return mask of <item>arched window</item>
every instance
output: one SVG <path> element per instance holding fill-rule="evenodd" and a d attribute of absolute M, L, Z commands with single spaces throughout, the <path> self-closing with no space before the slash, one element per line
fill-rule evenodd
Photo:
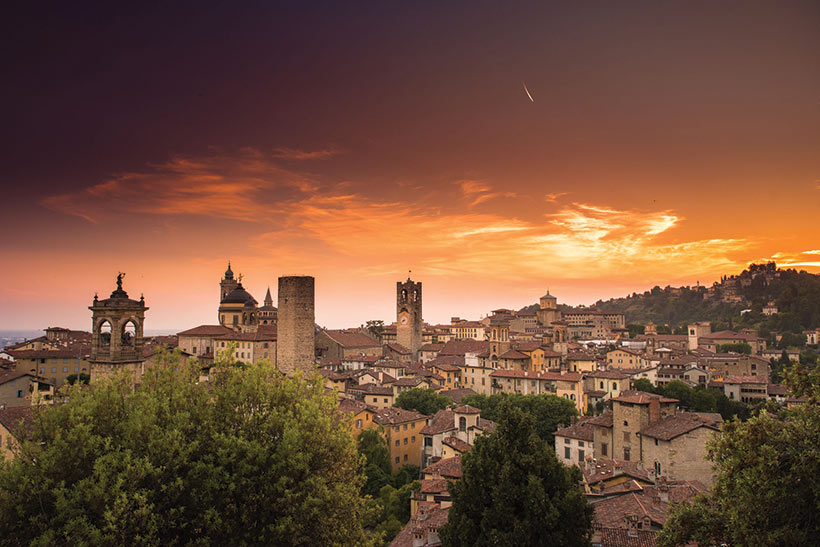
<path fill-rule="evenodd" d="M 459 420 L 459 430 L 462 432 L 466 432 L 467 425 L 467 421 L 465 417 L 460 417 Z"/>
<path fill-rule="evenodd" d="M 107 320 L 105 320 L 100 323 L 98 327 L 99 341 L 99 348 L 104 351 L 109 351 L 111 342 L 111 334 L 112 328 L 111 323 Z"/>
<path fill-rule="evenodd" d="M 408 297 L 407 290 L 402 288 L 401 295 L 402 300 L 407 300 L 407 295 Z"/>
<path fill-rule="evenodd" d="M 136 325 L 133 320 L 129 320 L 122 326 L 121 337 L 121 341 L 123 349 L 129 349 L 133 350 L 135 348 L 136 340 Z"/>

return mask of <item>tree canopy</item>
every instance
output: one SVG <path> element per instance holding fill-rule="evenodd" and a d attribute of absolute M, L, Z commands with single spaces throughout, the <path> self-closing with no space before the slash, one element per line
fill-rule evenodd
<path fill-rule="evenodd" d="M 501 407 L 505 404 L 519 409 L 534 417 L 537 435 L 554 448 L 554 438 L 553 433 L 562 426 L 571 423 L 572 419 L 579 414 L 574 402 L 564 398 L 547 394 L 532 395 L 499 393 L 489 396 L 477 394 L 468 396 L 463 399 L 463 403 L 481 409 L 483 418 L 495 421 L 499 420 Z"/>
<path fill-rule="evenodd" d="M 567 467 L 558 461 L 552 448 L 537 434 L 534 417 L 504 401 L 498 410 L 498 428 L 493 434 L 477 438 L 473 449 L 462 457 L 462 479 L 448 486 L 453 500 L 449 513 L 449 522 L 439 530 L 444 546 L 494 546 L 545 545 L 579 546 L 589 545 L 593 511 L 579 486 L 580 470 L 576 467 Z"/>
<path fill-rule="evenodd" d="M 716 464 L 717 476 L 710 495 L 698 495 L 692 502 L 674 508 L 659 538 L 659 545 L 670 547 L 695 541 L 700 545 L 758 545 L 762 547 L 781 545 L 805 546 L 816 545 L 820 534 L 820 521 L 817 517 L 820 504 L 820 379 L 817 369 L 811 371 L 798 364 L 788 375 L 787 380 L 795 395 L 807 397 L 806 403 L 775 415 L 769 412 L 761 412 L 744 423 L 736 420 L 724 424 L 722 434 L 709 443 L 709 456 Z"/>
<path fill-rule="evenodd" d="M 243 545 L 272 544 L 307 545 L 366 545 L 369 540 L 362 527 L 364 500 L 360 495 L 363 478 L 355 443 L 333 397 L 325 394 L 321 379 L 287 378 L 265 363 L 240 368 L 224 367 L 208 382 L 199 383 L 197 364 L 180 365 L 178 354 L 147 370 L 135 390 L 125 375 L 100 380 L 89 386 L 70 386 L 63 404 L 40 408 L 17 457 L 0 465 L 0 538 L 14 538 L 15 543 L 37 545 L 72 544 L 115 545 Z"/>
<path fill-rule="evenodd" d="M 394 406 L 407 410 L 413 410 L 429 416 L 450 406 L 453 402 L 451 398 L 438 393 L 432 389 L 420 388 L 414 388 L 409 390 L 403 391 L 397 396 L 395 401 Z"/>

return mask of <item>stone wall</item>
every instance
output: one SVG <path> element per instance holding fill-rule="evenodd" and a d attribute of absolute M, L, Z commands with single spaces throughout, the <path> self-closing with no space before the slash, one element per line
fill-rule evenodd
<path fill-rule="evenodd" d="M 315 357 L 314 278 L 310 276 L 288 276 L 279 278 L 278 301 L 278 337 L 276 347 L 276 361 L 278 369 L 287 374 L 292 375 L 296 370 L 311 371 L 315 369 Z"/>

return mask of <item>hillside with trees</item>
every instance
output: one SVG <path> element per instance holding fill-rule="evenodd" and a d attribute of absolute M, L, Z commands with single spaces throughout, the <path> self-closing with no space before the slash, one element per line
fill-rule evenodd
<path fill-rule="evenodd" d="M 659 333 L 685 333 L 686 324 L 695 321 L 711 321 L 714 331 L 728 329 L 753 328 L 759 330 L 761 336 L 774 341 L 774 333 L 785 335 L 786 341 L 777 347 L 800 347 L 806 344 L 801 331 L 820 328 L 820 275 L 793 269 L 779 269 L 774 262 L 764 264 L 752 264 L 738 275 L 724 276 L 712 286 L 664 287 L 656 286 L 642 293 L 634 293 L 625 297 L 597 301 L 592 307 L 602 311 L 623 313 L 634 336 L 649 320 L 658 325 Z M 763 310 L 771 301 L 777 307 L 777 314 L 765 315 Z M 521 311 L 535 311 L 539 305 L 532 304 Z M 563 312 L 574 308 L 558 305 Z"/>

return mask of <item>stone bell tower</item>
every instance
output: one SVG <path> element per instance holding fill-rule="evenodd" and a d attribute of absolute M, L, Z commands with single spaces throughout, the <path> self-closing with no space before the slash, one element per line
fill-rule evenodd
<path fill-rule="evenodd" d="M 409 277 L 405 283 L 397 282 L 397 342 L 411 351 L 414 363 L 418 358 L 418 353 L 422 343 L 422 282 L 413 282 Z"/>
<path fill-rule="evenodd" d="M 89 308 L 92 312 L 92 349 L 90 361 L 91 383 L 105 376 L 125 370 L 131 373 L 135 384 L 139 384 L 144 367 L 143 348 L 144 319 L 147 309 L 143 296 L 138 300 L 131 300 L 121 286 L 125 273 L 119 273 L 117 277 L 117 289 L 112 292 L 109 298 L 100 301 L 95 294 L 93 304 Z"/>

